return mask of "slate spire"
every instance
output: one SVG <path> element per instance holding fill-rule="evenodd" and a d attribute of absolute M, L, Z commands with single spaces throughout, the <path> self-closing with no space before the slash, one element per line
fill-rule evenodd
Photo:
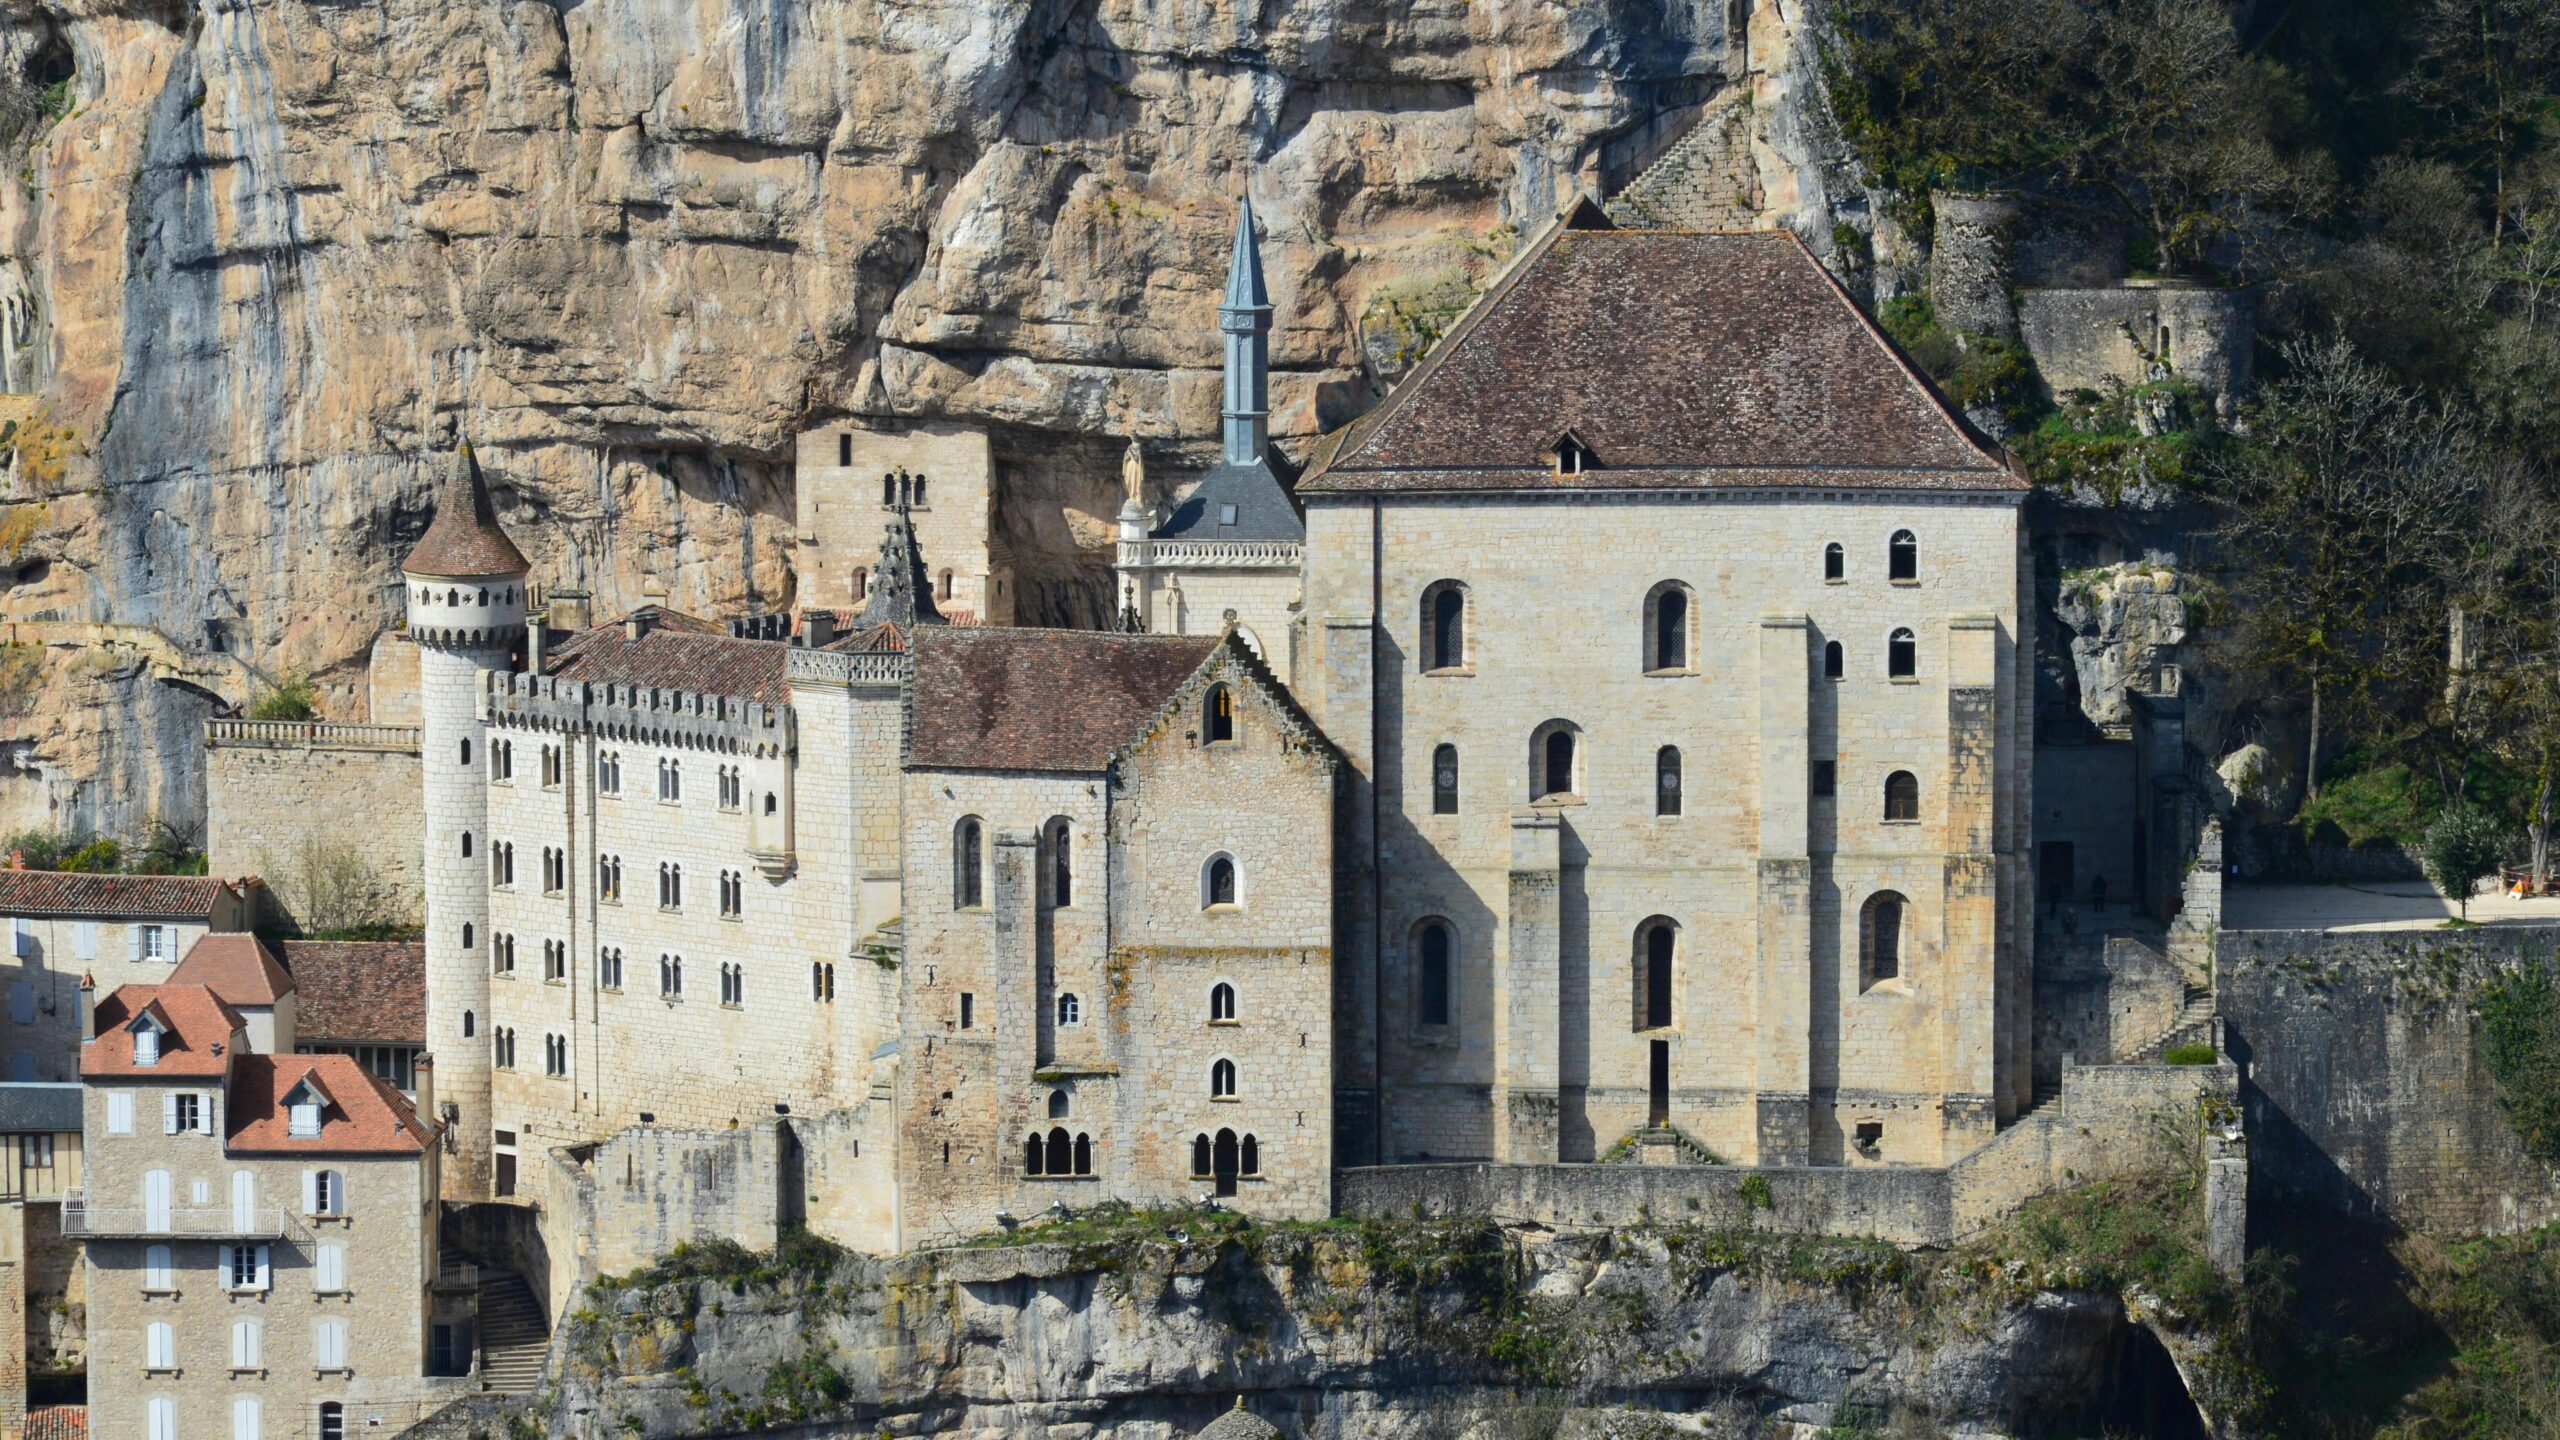
<path fill-rule="evenodd" d="M 858 628 L 890 623 L 901 627 L 947 623 L 937 608 L 914 528 L 909 505 L 899 502 L 885 531 L 869 597 L 855 623 Z"/>
<path fill-rule="evenodd" d="M 451 579 L 496 578 L 525 574 L 530 566 L 496 520 L 494 505 L 468 442 L 453 450 L 431 523 L 418 544 L 403 563 L 403 572 Z"/>
<path fill-rule="evenodd" d="M 1224 341 L 1224 391 L 1222 408 L 1225 463 L 1247 466 L 1261 460 L 1268 443 L 1268 340 L 1272 311 L 1259 260 L 1249 193 L 1240 200 L 1226 291 L 1220 307 L 1220 328 Z"/>

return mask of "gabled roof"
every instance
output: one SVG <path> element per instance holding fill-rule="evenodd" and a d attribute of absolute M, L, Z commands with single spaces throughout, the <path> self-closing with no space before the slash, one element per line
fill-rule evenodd
<path fill-rule="evenodd" d="M 238 893 L 233 883 L 212 877 L 106 875 L 48 871 L 0 869 L 0 915 L 42 915 L 75 918 L 158 918 L 208 921 L 224 895 Z"/>
<path fill-rule="evenodd" d="M 431 1143 L 433 1133 L 396 1089 L 365 1071 L 352 1057 L 340 1055 L 241 1056 L 230 1089 L 226 1123 L 226 1153 L 417 1155 Z M 291 1136 L 288 1096 L 307 1081 L 326 1096 L 319 1136 Z"/>
<path fill-rule="evenodd" d="M 909 768 L 1098 772 L 1107 768 L 1115 752 L 1133 739 L 1219 644 L 1218 637 L 1133 635 L 1109 632 L 998 628 L 919 627 L 913 637 L 909 698 Z"/>
<path fill-rule="evenodd" d="M 424 954 L 423 942 L 344 942 L 284 940 L 284 959 L 297 991 L 297 1034 L 309 1040 L 423 1045 L 426 1040 Z"/>
<path fill-rule="evenodd" d="M 0 1082 L 0 1134 L 76 1132 L 82 1130 L 82 1086 L 76 1083 Z"/>
<path fill-rule="evenodd" d="M 736 638 L 711 623 L 656 606 L 643 606 L 636 612 L 646 623 L 638 640 L 628 639 L 624 624 L 618 620 L 583 631 L 553 646 L 545 658 L 545 672 L 559 679 L 736 696 L 764 704 L 787 702 L 787 642 Z"/>
<path fill-rule="evenodd" d="M 1590 229 L 1559 222 L 1486 294 L 1425 362 L 1299 488 L 1301 494 L 1410 491 L 1819 486 L 1829 488 L 2019 491 L 2026 488 L 1857 307 L 1800 241 L 1787 231 L 1706 233 Z M 1599 456 L 1599 469 L 1560 479 L 1553 474 L 1553 444 L 1569 428 Z"/>
<path fill-rule="evenodd" d="M 200 936 L 169 976 L 170 985 L 203 985 L 234 1007 L 272 1007 L 280 996 L 294 989 L 294 981 L 272 952 L 252 933 L 228 933 Z"/>
<path fill-rule="evenodd" d="M 431 523 L 419 543 L 402 563 L 403 572 L 443 579 L 489 579 L 527 574 L 530 564 L 499 526 L 488 491 L 468 444 L 453 450 Z"/>
<path fill-rule="evenodd" d="M 1304 542 L 1305 524 L 1285 479 L 1273 468 L 1269 453 L 1244 466 L 1222 462 L 1208 472 L 1196 488 L 1177 505 L 1151 538 L 1166 540 L 1236 540 Z M 1233 524 L 1221 523 L 1225 506 L 1234 505 L 1237 517 Z"/>
<path fill-rule="evenodd" d="M 94 1036 L 81 1049 L 80 1072 L 84 1079 L 116 1077 L 154 1079 L 221 1077 L 238 1050 L 236 1043 L 244 1023 L 238 1012 L 202 985 L 123 985 L 97 1003 L 93 1014 Z M 135 1066 L 130 1025 L 147 1011 L 164 1020 L 170 1029 L 161 1041 L 158 1063 L 150 1066 Z"/>

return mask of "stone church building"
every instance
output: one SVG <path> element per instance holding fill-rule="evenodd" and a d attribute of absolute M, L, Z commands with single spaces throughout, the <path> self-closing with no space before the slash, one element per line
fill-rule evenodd
<path fill-rule="evenodd" d="M 543 602 L 466 452 L 405 572 L 423 693 L 429 1017 L 449 1197 L 527 1196 L 588 1230 L 548 1244 L 606 1269 L 686 1230 L 751 1236 L 739 1196 L 762 1187 L 762 1226 L 802 1222 L 864 1249 L 902 1250 L 1101 1200 L 1225 1203 L 1273 1217 L 1328 1214 L 1340 1167 L 1430 1159 L 1580 1162 L 1667 1137 L 1731 1160 L 1783 1165 L 1944 1165 L 2029 1103 L 2024 485 L 1972 435 L 1789 235 L 1618 231 L 1586 205 L 1529 245 L 1420 369 L 1301 472 L 1268 442 L 1268 301 L 1248 207 L 1220 317 L 1227 372 L 1218 463 L 1160 514 L 1133 449 L 1117 553 L 1120 632 L 1014 629 L 980 446 L 964 431 L 823 430 L 804 440 L 803 550 L 825 574 L 799 613 L 706 620 L 654 602 L 597 624 L 573 593 Z"/>

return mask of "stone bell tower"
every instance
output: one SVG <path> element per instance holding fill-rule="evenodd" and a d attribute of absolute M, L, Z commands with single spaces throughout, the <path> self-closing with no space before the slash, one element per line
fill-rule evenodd
<path fill-rule="evenodd" d="M 479 699 L 487 673 L 510 669 L 514 647 L 525 635 L 527 561 L 498 525 L 485 483 L 466 443 L 453 452 L 432 523 L 402 567 L 407 587 L 407 636 L 418 648 L 425 823 L 427 1046 L 436 1063 L 439 1113 L 428 1118 L 445 1127 L 444 1195 L 456 1199 L 487 1198 L 490 1184 L 490 1081 L 486 752 Z"/>

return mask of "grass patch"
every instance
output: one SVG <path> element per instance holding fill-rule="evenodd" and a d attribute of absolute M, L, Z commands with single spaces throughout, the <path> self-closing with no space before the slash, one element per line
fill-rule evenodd
<path fill-rule="evenodd" d="M 2163 1053 L 2163 1063 L 2175 1066 L 2206 1066 L 2214 1064 L 2218 1058 L 2214 1049 L 2210 1044 L 2194 1044 L 2169 1047 Z"/>
<path fill-rule="evenodd" d="M 2499 1088 L 2499 1101 L 2527 1154 L 2545 1165 L 2560 1165 L 2560 981 L 2550 956 L 2534 959 L 2498 976 L 2483 988 L 2478 1000 L 2484 1065 Z"/>

